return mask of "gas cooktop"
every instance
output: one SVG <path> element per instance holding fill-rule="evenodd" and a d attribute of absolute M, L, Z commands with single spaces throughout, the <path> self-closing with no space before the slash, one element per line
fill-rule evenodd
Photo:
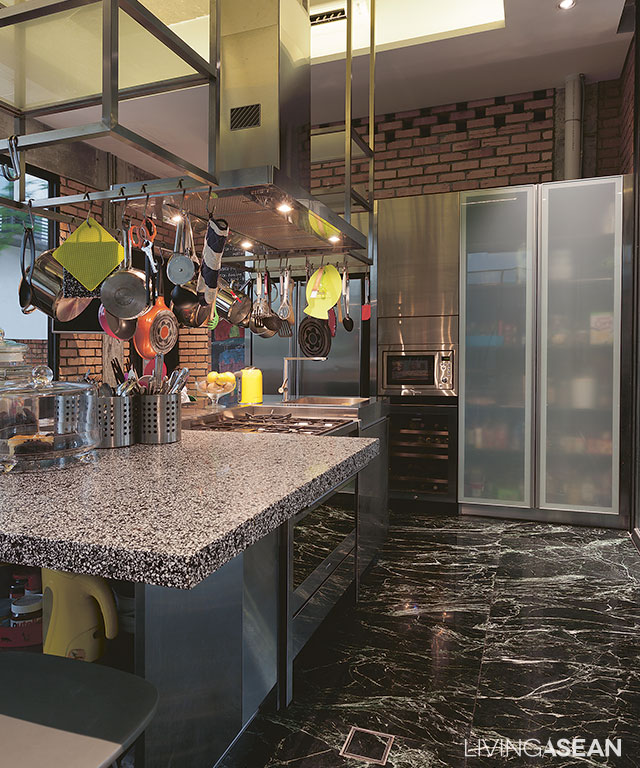
<path fill-rule="evenodd" d="M 299 416 L 292 413 L 282 414 L 271 413 L 259 414 L 246 414 L 229 416 L 223 413 L 213 419 L 209 416 L 200 418 L 193 421 L 189 428 L 194 430 L 233 431 L 249 433 L 293 433 L 319 435 L 328 434 L 336 430 L 353 423 L 353 420 L 316 417 Z"/>

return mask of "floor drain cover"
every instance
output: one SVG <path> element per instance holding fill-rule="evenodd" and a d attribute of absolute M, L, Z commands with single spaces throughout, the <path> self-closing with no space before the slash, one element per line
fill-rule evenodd
<path fill-rule="evenodd" d="M 366 729 L 352 727 L 348 736 L 339 754 L 344 757 L 364 761 L 376 765 L 385 766 L 395 737 L 391 735 Z"/>

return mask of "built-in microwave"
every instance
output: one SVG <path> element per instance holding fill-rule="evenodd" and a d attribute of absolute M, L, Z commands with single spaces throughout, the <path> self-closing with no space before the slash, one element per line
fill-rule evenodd
<path fill-rule="evenodd" d="M 411 348 L 391 345 L 387 346 L 379 346 L 379 394 L 392 396 L 397 395 L 420 396 L 436 395 L 443 396 L 457 396 L 456 345 L 438 349 Z"/>

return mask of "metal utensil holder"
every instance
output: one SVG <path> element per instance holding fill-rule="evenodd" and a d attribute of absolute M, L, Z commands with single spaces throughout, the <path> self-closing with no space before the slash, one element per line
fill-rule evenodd
<path fill-rule="evenodd" d="M 145 444 L 164 444 L 177 442 L 181 440 L 181 395 L 177 394 L 142 395 L 139 398 L 139 419 L 138 442 Z"/>
<path fill-rule="evenodd" d="M 132 446 L 136 441 L 135 416 L 135 400 L 131 397 L 112 396 L 114 397 L 98 397 L 98 418 L 101 437 L 100 448 L 115 448 Z"/>

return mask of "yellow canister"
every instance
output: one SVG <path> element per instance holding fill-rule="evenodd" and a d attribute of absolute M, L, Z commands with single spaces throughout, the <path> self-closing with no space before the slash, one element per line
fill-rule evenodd
<path fill-rule="evenodd" d="M 263 401 L 263 378 L 261 369 L 250 367 L 241 370 L 241 396 L 240 405 L 250 405 L 261 404 Z"/>

